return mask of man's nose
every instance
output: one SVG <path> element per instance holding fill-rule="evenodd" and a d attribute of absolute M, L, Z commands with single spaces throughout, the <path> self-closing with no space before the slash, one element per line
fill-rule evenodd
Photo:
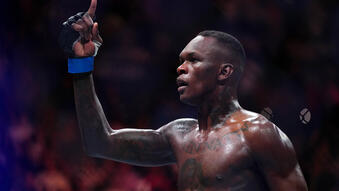
<path fill-rule="evenodd" d="M 179 75 L 183 74 L 187 74 L 187 67 L 185 63 L 184 61 L 184 63 L 180 65 L 177 69 L 177 74 Z"/>

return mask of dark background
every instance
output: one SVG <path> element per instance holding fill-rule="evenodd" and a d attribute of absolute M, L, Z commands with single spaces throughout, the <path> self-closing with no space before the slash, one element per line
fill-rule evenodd
<path fill-rule="evenodd" d="M 234 35 L 243 43 L 248 57 L 245 73 L 239 89 L 240 104 L 245 108 L 260 113 L 265 108 L 272 110 L 272 116 L 267 116 L 288 135 L 294 144 L 300 164 L 310 190 L 339 190 L 339 132 L 338 128 L 339 108 L 338 65 L 339 47 L 339 3 L 334 0 L 210 0 L 181 1 L 151 0 L 98 0 L 97 19 L 104 43 L 97 56 L 94 75 L 97 92 L 112 127 L 118 129 L 123 127 L 156 128 L 176 118 L 196 116 L 195 110 L 179 102 L 175 81 L 179 54 L 186 44 L 199 32 L 206 29 L 220 30 Z M 0 49 L 0 190 L 48 190 L 101 190 L 105 191 L 128 190 L 142 191 L 153 190 L 176 190 L 176 166 L 150 168 L 136 167 L 110 161 L 90 158 L 83 153 L 75 114 L 71 76 L 66 71 L 66 57 L 58 46 L 57 39 L 62 22 L 75 13 L 87 10 L 91 1 L 43 0 L 17 0 L 8 2 L 1 2 Z M 311 120 L 305 124 L 300 121 L 299 114 L 305 107 L 311 114 Z"/>

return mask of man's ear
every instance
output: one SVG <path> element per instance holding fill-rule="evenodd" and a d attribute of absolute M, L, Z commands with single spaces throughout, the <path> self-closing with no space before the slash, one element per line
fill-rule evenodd
<path fill-rule="evenodd" d="M 232 75 L 234 68 L 232 64 L 228 63 L 223 63 L 225 64 L 221 64 L 219 69 L 218 80 L 223 83 L 224 83 L 226 79 L 227 79 Z"/>

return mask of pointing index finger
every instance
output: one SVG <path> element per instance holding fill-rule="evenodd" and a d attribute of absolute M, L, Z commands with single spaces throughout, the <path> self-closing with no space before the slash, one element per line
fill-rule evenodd
<path fill-rule="evenodd" d="M 92 19 L 95 15 L 95 13 L 97 4 L 97 0 L 91 0 L 91 3 L 89 8 L 87 12 L 90 16 Z"/>

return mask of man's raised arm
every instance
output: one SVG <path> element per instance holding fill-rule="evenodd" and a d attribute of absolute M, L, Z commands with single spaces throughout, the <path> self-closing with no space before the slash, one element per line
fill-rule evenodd
<path fill-rule="evenodd" d="M 96 95 L 94 87 L 92 74 L 74 77 L 73 81 L 74 87 L 74 92 L 77 114 L 83 142 L 84 148 L 87 154 L 91 156 L 110 159 L 131 164 L 145 166 L 155 166 L 168 164 L 176 162 L 170 145 L 164 132 L 168 126 L 167 124 L 158 130 L 146 130 L 132 129 L 112 130 L 106 119 L 104 112 Z"/>
<path fill-rule="evenodd" d="M 93 68 L 94 57 L 103 41 L 100 36 L 98 30 L 98 24 L 91 21 L 95 14 L 96 4 L 96 0 L 92 0 L 91 5 L 86 13 L 80 13 L 70 18 L 63 24 L 63 28 L 59 40 L 61 46 L 70 57 L 68 60 L 68 71 L 73 74 L 74 93 L 77 113 L 84 149 L 88 155 L 95 157 L 110 159 L 131 164 L 145 166 L 155 166 L 169 164 L 175 162 L 175 158 L 166 134 L 166 130 L 171 125 L 166 125 L 158 130 L 145 130 L 133 129 L 113 130 L 110 126 L 95 92 L 93 77 L 91 72 Z"/>

